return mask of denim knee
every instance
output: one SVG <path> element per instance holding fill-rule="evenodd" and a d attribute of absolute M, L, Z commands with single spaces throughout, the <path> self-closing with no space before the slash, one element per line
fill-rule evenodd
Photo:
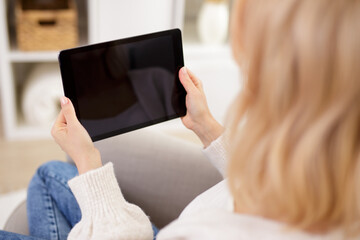
<path fill-rule="evenodd" d="M 57 180 L 62 182 L 67 185 L 67 181 L 78 175 L 78 173 L 77 169 L 74 165 L 69 163 L 56 160 L 55 160 L 44 163 L 38 169 L 36 174 L 42 179 L 44 180 L 49 177 L 57 179 Z"/>

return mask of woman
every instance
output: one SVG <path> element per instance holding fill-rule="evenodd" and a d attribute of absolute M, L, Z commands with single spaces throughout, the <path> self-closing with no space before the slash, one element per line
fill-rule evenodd
<path fill-rule="evenodd" d="M 240 0 L 235 3 L 232 24 L 232 45 L 234 55 L 245 76 L 243 87 L 230 111 L 226 134 L 222 135 L 223 129 L 210 114 L 200 81 L 184 67 L 179 73 L 180 79 L 187 92 L 187 115 L 182 119 L 185 126 L 194 131 L 204 143 L 205 153 L 228 179 L 201 195 L 189 205 L 178 219 L 160 231 L 156 239 L 329 239 L 360 238 L 360 67 L 360 0 Z M 70 231 L 68 239 L 152 239 L 154 231 L 149 220 L 141 209 L 125 201 L 116 182 L 111 165 L 102 166 L 99 152 L 94 147 L 88 135 L 76 118 L 72 104 L 67 98 L 61 98 L 62 109 L 52 131 L 55 140 L 74 160 L 80 175 L 68 181 L 81 210 L 82 220 L 73 227 L 79 220 L 79 214 L 71 215 L 69 209 L 76 212 L 76 201 L 68 199 L 49 199 L 56 202 L 54 213 L 68 220 L 63 235 Z M 34 189 L 43 184 L 45 191 L 50 191 L 53 178 L 64 184 L 63 189 L 68 189 L 66 183 L 52 167 L 52 163 L 42 167 L 34 178 L 40 181 Z M 223 203 L 214 207 L 212 200 L 214 193 L 222 196 Z M 76 171 L 63 164 L 62 168 L 71 173 L 65 175 L 74 176 Z M 52 227 L 55 235 L 60 228 L 55 222 Z M 224 148 L 225 144 L 229 156 L 227 165 Z M 15 235 L 2 232 L 0 236 L 12 236 L 15 240 Z M 231 200 L 230 208 L 226 208 L 225 200 Z M 19 235 L 17 239 L 30 239 Z M 227 195 L 227 185 L 231 194 Z M 199 202 L 203 203 L 199 211 Z"/>

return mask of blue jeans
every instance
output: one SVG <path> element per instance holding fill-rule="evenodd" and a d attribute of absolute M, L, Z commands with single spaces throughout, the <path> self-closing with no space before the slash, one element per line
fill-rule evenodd
<path fill-rule="evenodd" d="M 73 226 L 81 220 L 81 212 L 77 202 L 68 185 L 67 182 L 78 174 L 76 167 L 71 164 L 58 161 L 52 161 L 42 165 L 37 171 L 31 181 L 28 189 L 27 204 L 27 212 L 30 236 L 26 236 L 8 232 L 0 231 L 0 240 L 65 240 Z M 154 236 L 155 240 L 158 230 L 153 224 Z"/>

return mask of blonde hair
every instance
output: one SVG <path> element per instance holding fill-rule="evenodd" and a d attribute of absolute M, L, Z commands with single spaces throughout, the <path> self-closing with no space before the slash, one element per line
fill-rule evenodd
<path fill-rule="evenodd" d="M 342 229 L 348 232 L 360 219 L 360 1 L 356 0 L 240 0 L 235 3 L 232 22 L 231 37 L 234 56 L 242 68 L 244 75 L 244 82 L 240 93 L 231 109 L 228 123 L 230 144 L 230 162 L 228 168 L 229 183 L 237 207 L 248 212 L 284 222 L 293 227 L 310 232 Z"/>

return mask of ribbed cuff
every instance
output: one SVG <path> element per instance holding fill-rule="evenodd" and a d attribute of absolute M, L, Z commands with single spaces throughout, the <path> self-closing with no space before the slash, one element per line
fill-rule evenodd
<path fill-rule="evenodd" d="M 222 175 L 224 178 L 226 174 L 227 161 L 227 157 L 226 144 L 224 135 L 221 135 L 220 137 L 215 140 L 206 148 L 202 150 L 203 152 L 214 166 L 215 166 Z"/>
<path fill-rule="evenodd" d="M 100 168 L 93 170 L 81 175 L 71 179 L 68 183 L 79 205 L 83 216 L 85 215 L 89 215 L 93 217 L 106 215 L 110 214 L 115 214 L 126 202 L 122 194 L 116 179 L 112 163 L 109 163 L 104 166 Z"/>

